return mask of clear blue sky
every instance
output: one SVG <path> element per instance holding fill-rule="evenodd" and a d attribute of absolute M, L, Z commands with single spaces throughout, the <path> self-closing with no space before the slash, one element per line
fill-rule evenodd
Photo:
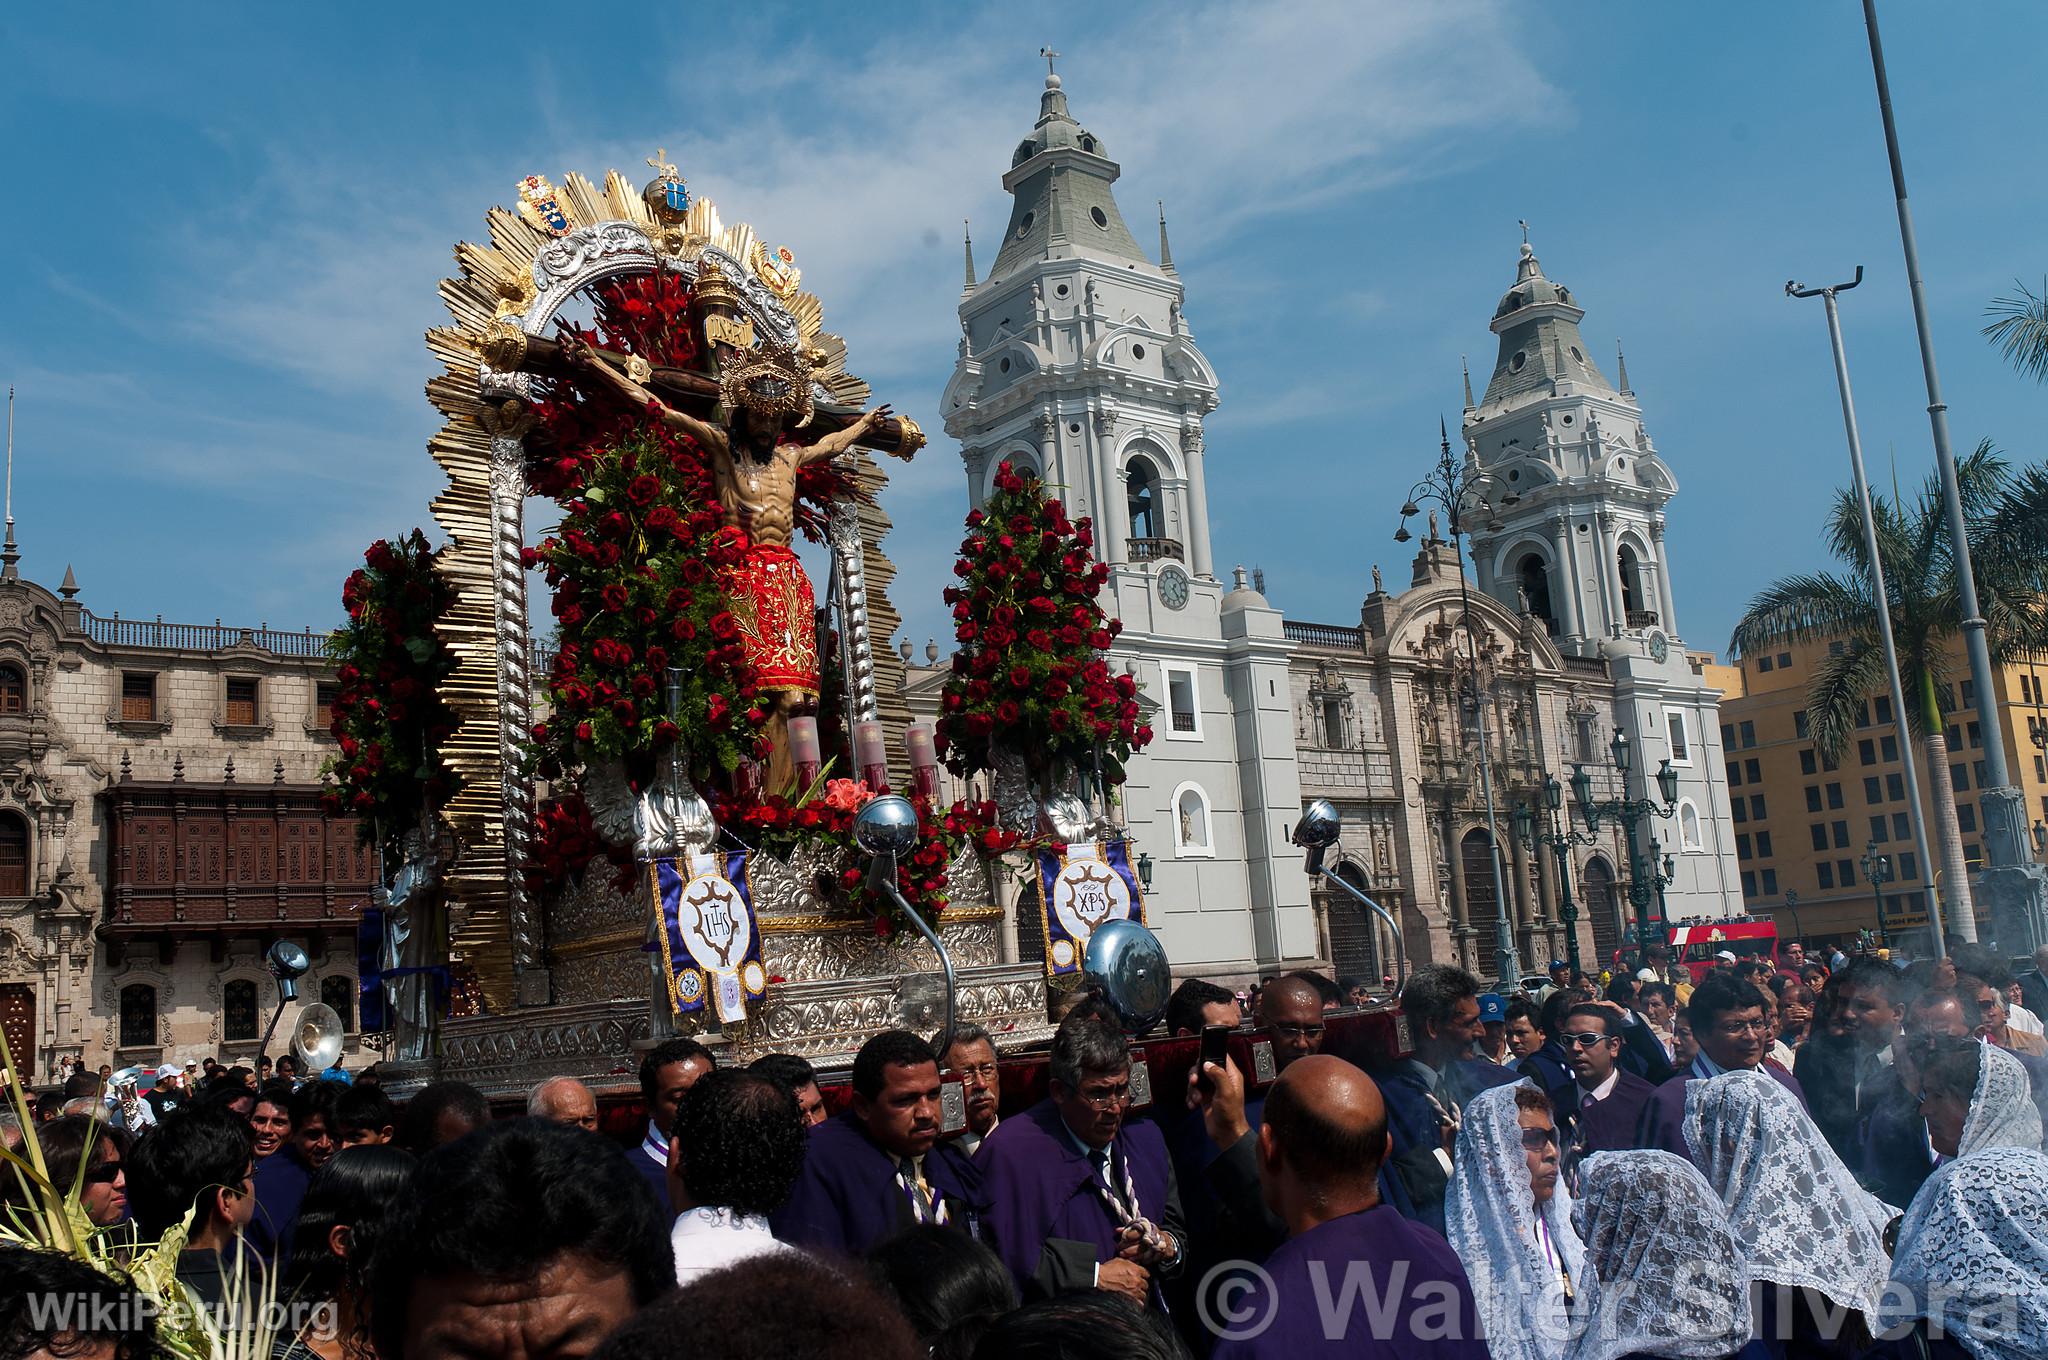
<path fill-rule="evenodd" d="M 1850 0 L 1712 5 L 1305 1 L 1270 7 L 1218 3 L 1036 6 L 670 6 L 646 11 L 473 5 L 13 7 L 0 17 L 0 119 L 9 152 L 0 377 L 19 388 L 15 501 L 27 571 L 52 586 L 71 562 L 95 611 L 301 626 L 335 621 L 340 581 L 370 537 L 429 522 L 425 328 L 443 319 L 434 284 L 522 174 L 638 170 L 660 145 L 725 212 L 792 246 L 861 374 L 930 430 L 955 351 L 961 219 L 973 218 L 988 261 L 1006 210 L 998 179 L 1036 109 L 1043 43 L 1056 46 L 1074 111 L 1124 165 L 1119 199 L 1142 240 L 1155 198 L 1166 200 L 1191 325 L 1225 384 L 1207 442 L 1217 562 L 1259 564 L 1290 617 L 1353 620 L 1374 561 L 1404 579 L 1393 509 L 1433 452 L 1439 412 L 1457 420 L 1459 355 L 1490 367 L 1489 314 L 1512 275 L 1521 217 L 1548 272 L 1576 291 L 1596 353 L 1622 338 L 1650 432 L 1682 483 L 1670 528 L 1680 629 L 1690 645 L 1720 648 L 1745 599 L 1770 578 L 1818 564 L 1814 515 L 1846 465 L 1819 304 L 1786 301 L 1782 283 L 1869 275 L 1843 308 L 1873 475 L 1917 482 L 1932 459 L 1860 13 Z M 2048 40 L 2048 9 L 2018 0 L 1892 4 L 1886 37 L 1953 427 L 1963 448 L 1989 436 L 2021 460 L 2039 460 L 2043 390 L 2010 372 L 1977 333 L 1985 300 L 2047 270 L 2043 140 L 2019 67 Z M 956 449 L 941 436 L 890 491 L 899 600 L 918 644 L 942 623 L 938 594 L 966 505 Z"/>

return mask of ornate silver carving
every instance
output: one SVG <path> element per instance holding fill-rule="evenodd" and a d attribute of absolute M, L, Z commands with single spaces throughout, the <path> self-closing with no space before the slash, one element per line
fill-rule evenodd
<path fill-rule="evenodd" d="M 1027 836 L 1036 835 L 1039 816 L 1039 802 L 1036 788 L 1022 754 L 1004 747 L 998 747 L 990 753 L 993 767 L 993 794 L 1001 824 L 1008 830 Z"/>
<path fill-rule="evenodd" d="M 628 1087 L 634 1082 L 634 1042 L 647 1038 L 647 1016 L 609 1002 L 588 1005 L 551 1007 L 543 1020 L 526 1011 L 454 1020 L 444 1026 L 439 1074 L 459 1077 L 489 1094 L 521 1093 L 543 1077 L 570 1074 L 599 1089 Z M 401 1069 L 393 1094 L 408 1095 L 433 1076 L 422 1063 Z"/>
<path fill-rule="evenodd" d="M 864 549 L 858 505 L 850 499 L 832 505 L 828 530 L 834 561 L 834 596 L 840 619 L 841 650 L 847 686 L 847 710 L 854 721 L 873 721 L 878 712 L 874 659 L 870 637 Z"/>
<path fill-rule="evenodd" d="M 536 417 L 523 400 L 509 399 L 498 405 L 484 404 L 479 418 L 491 436 L 491 490 L 493 526 L 494 629 L 499 651 L 498 677 L 501 757 L 505 771 L 516 770 L 531 726 L 532 685 L 526 579 L 523 564 L 523 502 L 526 491 L 523 439 Z M 507 892 L 514 970 L 517 975 L 539 968 L 541 960 L 541 927 L 525 888 L 523 872 L 533 832 L 532 788 L 526 780 L 507 778 L 502 801 L 507 870 Z"/>
<path fill-rule="evenodd" d="M 584 776 L 583 791 L 596 828 L 612 843 L 633 842 L 636 859 L 643 863 L 709 848 L 718 831 L 710 809 L 684 771 L 671 760 L 670 768 L 645 790 L 634 793 L 620 764 L 609 762 L 591 766 Z"/>

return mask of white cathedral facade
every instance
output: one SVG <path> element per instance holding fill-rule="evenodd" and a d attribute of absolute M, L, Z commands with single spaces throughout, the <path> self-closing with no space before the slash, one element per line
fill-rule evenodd
<path fill-rule="evenodd" d="M 1292 625 L 1236 572 L 1219 572 L 1211 544 L 1202 419 L 1219 404 L 1218 376 L 1193 340 L 1162 217 L 1157 262 L 1134 239 L 1111 191 L 1120 170 L 1099 138 L 1072 119 L 1059 77 L 1048 76 L 1037 123 L 1015 150 L 1004 183 L 1014 202 L 994 263 L 980 276 L 968 247 L 959 363 L 941 401 L 946 431 L 959 442 L 972 504 L 982 503 L 1002 462 L 1039 474 L 1073 514 L 1095 520 L 1098 554 L 1112 567 L 1103 607 L 1124 621 L 1111 663 L 1135 675 L 1153 712 L 1154 743 L 1133 761 L 1124 797 L 1130 835 L 1155 861 L 1150 917 L 1180 974 L 1241 978 L 1316 959 L 1379 968 L 1386 940 L 1359 937 L 1354 909 L 1312 886 L 1288 837 L 1306 797 L 1345 793 L 1319 784 L 1326 765 L 1305 761 L 1304 736 L 1331 739 L 1328 725 L 1303 716 L 1330 696 L 1303 678 L 1352 666 L 1352 657 L 1327 657 L 1328 626 Z M 1689 807 L 1713 809 L 1723 866 L 1682 873 L 1668 900 L 1672 919 L 1738 904 L 1712 692 L 1691 673 L 1671 627 L 1661 508 L 1676 487 L 1644 437 L 1632 396 L 1609 387 L 1583 358 L 1570 378 L 1552 383 L 1553 355 L 1532 359 L 1528 347 L 1559 343 L 1578 356 L 1577 309 L 1527 258 L 1515 289 L 1530 296 L 1494 323 L 1503 338 L 1501 371 L 1465 417 L 1469 455 L 1525 493 L 1497 531 L 1472 544 L 1479 584 L 1506 634 L 1531 615 L 1542 652 L 1595 692 L 1602 712 L 1629 726 L 1640 751 L 1681 761 Z M 1393 819 L 1359 805 L 1345 811 L 1396 842 L 1346 860 L 1353 881 L 1371 885 L 1400 919 L 1410 962 L 1449 957 L 1491 970 L 1478 925 L 1452 926 L 1475 913 L 1458 866 L 1457 820 Z M 1416 759 L 1411 698 L 1381 686 L 1384 714 L 1346 728 L 1361 770 L 1387 783 Z M 1525 956 L 1558 946 L 1558 923 L 1536 878 L 1537 856 L 1523 868 Z M 1369 668 L 1373 644 L 1363 618 L 1334 633 Z"/>

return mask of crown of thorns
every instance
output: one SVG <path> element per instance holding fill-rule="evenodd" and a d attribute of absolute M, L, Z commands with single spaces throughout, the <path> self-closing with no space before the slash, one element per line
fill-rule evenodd
<path fill-rule="evenodd" d="M 720 374 L 721 401 L 729 408 L 745 408 L 760 414 L 781 417 L 797 416 L 795 427 L 807 426 L 813 415 L 812 383 L 809 366 L 796 349 L 777 345 L 764 345 L 758 348 L 732 350 L 724 360 Z"/>

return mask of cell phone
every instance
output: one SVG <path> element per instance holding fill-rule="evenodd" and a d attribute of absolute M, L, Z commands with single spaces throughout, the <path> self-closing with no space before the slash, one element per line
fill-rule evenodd
<path fill-rule="evenodd" d="M 1206 1094 L 1213 1090 L 1213 1080 L 1207 1075 L 1206 1066 L 1211 1063 L 1221 1068 L 1227 1060 L 1229 1038 L 1233 1031 L 1232 1027 L 1221 1025 L 1209 1025 L 1204 1028 L 1201 1040 L 1198 1074 L 1198 1088 Z"/>

